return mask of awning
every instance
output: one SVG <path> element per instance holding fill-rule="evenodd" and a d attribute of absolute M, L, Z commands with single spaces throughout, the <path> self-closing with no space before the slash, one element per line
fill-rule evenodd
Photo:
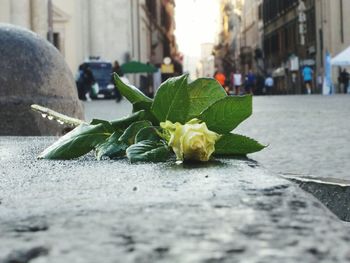
<path fill-rule="evenodd" d="M 331 60 L 331 64 L 335 66 L 350 66 L 350 47 L 348 47 L 337 55 L 332 59 Z"/>
<path fill-rule="evenodd" d="M 124 63 L 121 67 L 121 69 L 124 74 L 133 73 L 154 73 L 158 71 L 158 69 L 152 65 L 143 63 L 136 61 L 129 61 L 131 62 Z"/>

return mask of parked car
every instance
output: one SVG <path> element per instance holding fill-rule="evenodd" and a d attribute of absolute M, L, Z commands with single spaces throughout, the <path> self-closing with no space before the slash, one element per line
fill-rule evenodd
<path fill-rule="evenodd" d="M 111 79 L 112 69 L 112 65 L 110 62 L 104 61 L 98 59 L 94 59 L 86 62 L 84 64 L 88 65 L 92 72 L 96 82 L 97 82 L 98 86 L 98 93 L 96 94 L 91 94 L 92 99 L 93 98 L 115 98 L 115 87 L 113 83 L 111 82 L 112 78 Z"/>

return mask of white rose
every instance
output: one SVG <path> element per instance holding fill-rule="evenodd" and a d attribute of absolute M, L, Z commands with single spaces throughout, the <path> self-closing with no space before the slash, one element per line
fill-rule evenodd
<path fill-rule="evenodd" d="M 210 157 L 215 150 L 215 143 L 220 137 L 220 135 L 214 132 L 209 130 L 204 122 L 202 123 L 197 119 L 193 119 L 184 125 L 177 122 L 175 124 L 169 121 L 163 122 L 159 125 L 171 135 L 168 139 L 168 145 L 172 147 L 172 148 L 175 153 L 178 160 L 189 160 L 208 161 Z"/>

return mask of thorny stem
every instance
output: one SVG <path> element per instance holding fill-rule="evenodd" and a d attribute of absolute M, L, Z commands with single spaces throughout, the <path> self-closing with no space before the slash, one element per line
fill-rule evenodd
<path fill-rule="evenodd" d="M 76 126 L 80 126 L 78 125 L 85 123 L 84 121 L 76 118 L 70 117 L 66 115 L 60 113 L 53 110 L 36 104 L 32 104 L 31 107 L 32 110 L 37 112 L 41 114 L 43 118 L 47 118 L 46 117 L 50 120 L 55 120 L 61 124 L 65 124 L 76 127 Z"/>

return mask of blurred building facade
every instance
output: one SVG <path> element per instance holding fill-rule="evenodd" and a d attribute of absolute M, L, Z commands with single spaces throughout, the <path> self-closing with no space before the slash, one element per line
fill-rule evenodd
<path fill-rule="evenodd" d="M 0 22 L 4 23 L 8 23 L 18 25 L 32 30 L 36 32 L 40 35 L 45 38 L 47 37 L 48 27 L 48 9 L 46 0 L 0 0 Z"/>
<path fill-rule="evenodd" d="M 262 50 L 263 28 L 262 5 L 262 0 L 245 0 L 242 10 L 241 36 L 240 59 L 240 63 L 243 71 L 246 72 L 251 69 L 255 72 L 259 72 L 263 71 L 264 67 L 262 57 Z"/>
<path fill-rule="evenodd" d="M 346 26 L 350 21 L 350 17 L 346 16 L 350 11 L 350 2 L 345 0 L 339 0 L 335 1 L 327 0 L 307 0 L 301 1 L 295 0 L 283 1 L 278 5 L 276 0 L 264 0 L 264 46 L 265 66 L 270 73 L 275 77 L 277 85 L 276 93 L 303 93 L 303 86 L 301 70 L 306 65 L 310 66 L 314 72 L 314 92 L 322 92 L 316 89 L 317 85 L 317 77 L 322 76 L 323 72 L 325 54 L 327 51 L 333 56 L 350 46 L 350 28 Z M 337 83 L 338 69 L 333 67 L 333 81 Z"/>
<path fill-rule="evenodd" d="M 79 64 L 91 56 L 98 56 L 106 60 L 112 61 L 117 60 L 121 63 L 131 60 L 145 62 L 161 63 L 164 56 L 175 57 L 177 53 L 176 40 L 174 36 L 175 25 L 174 20 L 174 12 L 175 2 L 171 0 L 52 0 L 53 6 L 52 11 L 53 41 L 55 45 L 62 53 L 73 72 L 77 70 Z M 15 24 L 30 29 L 47 39 L 49 29 L 49 20 L 50 12 L 48 8 L 49 0 L 0 0 L 0 22 Z"/>
<path fill-rule="evenodd" d="M 164 57 L 170 57 L 175 59 L 178 53 L 178 50 L 176 40 L 174 33 L 175 29 L 175 2 L 168 0 L 146 0 L 146 4 L 145 8 L 148 20 L 149 20 L 150 41 L 151 59 L 152 64 L 158 64 L 162 63 Z"/>
<path fill-rule="evenodd" d="M 222 24 L 217 43 L 214 48 L 216 65 L 226 72 L 239 68 L 245 73 L 251 67 L 255 73 L 266 76 L 270 74 L 275 78 L 275 93 L 303 93 L 301 69 L 306 65 L 310 66 L 314 71 L 315 85 L 317 76 L 322 75 L 325 52 L 328 51 L 334 56 L 350 45 L 350 27 L 346 26 L 350 21 L 350 17 L 346 15 L 350 10 L 350 1 L 344 0 L 260 0 L 221 0 L 221 15 Z M 333 69 L 334 80 L 336 80 L 337 69 Z"/>
<path fill-rule="evenodd" d="M 215 72 L 215 62 L 213 53 L 214 43 L 204 43 L 202 44 L 201 45 L 201 55 L 200 60 L 197 66 L 197 77 L 213 77 Z"/>
<path fill-rule="evenodd" d="M 215 67 L 220 71 L 225 72 L 227 76 L 235 69 L 240 67 L 240 51 L 242 39 L 242 13 L 244 0 L 220 0 L 220 11 L 221 15 L 220 20 L 220 26 L 218 38 L 216 45 L 214 46 L 215 62 Z"/>
<path fill-rule="evenodd" d="M 273 0 L 265 0 L 263 4 L 264 32 L 264 45 L 265 67 L 268 73 L 272 74 L 275 79 L 277 93 L 302 93 L 301 70 L 303 66 L 307 65 L 316 68 L 316 39 L 315 0 L 300 1 L 296 0 L 283 1 Z"/>
<path fill-rule="evenodd" d="M 323 58 L 322 53 L 327 50 L 334 56 L 341 52 L 350 45 L 350 16 L 347 15 L 350 13 L 350 1 L 346 0 L 339 0 L 335 1 L 327 0 L 315 0 L 316 11 L 316 21 L 317 29 L 316 27 L 317 37 L 317 50 L 322 51 L 318 54 L 317 61 L 321 61 Z"/>
<path fill-rule="evenodd" d="M 339 0 L 335 1 L 327 0 L 315 0 L 316 11 L 316 37 L 317 53 L 316 57 L 317 73 L 322 74 L 324 66 L 324 58 L 327 51 L 333 56 L 335 56 L 346 48 L 350 46 L 350 26 L 350 16 L 347 15 L 350 13 L 350 1 L 346 0 Z M 337 84 L 337 77 L 339 73 L 339 68 L 333 67 L 333 82 Z"/>

